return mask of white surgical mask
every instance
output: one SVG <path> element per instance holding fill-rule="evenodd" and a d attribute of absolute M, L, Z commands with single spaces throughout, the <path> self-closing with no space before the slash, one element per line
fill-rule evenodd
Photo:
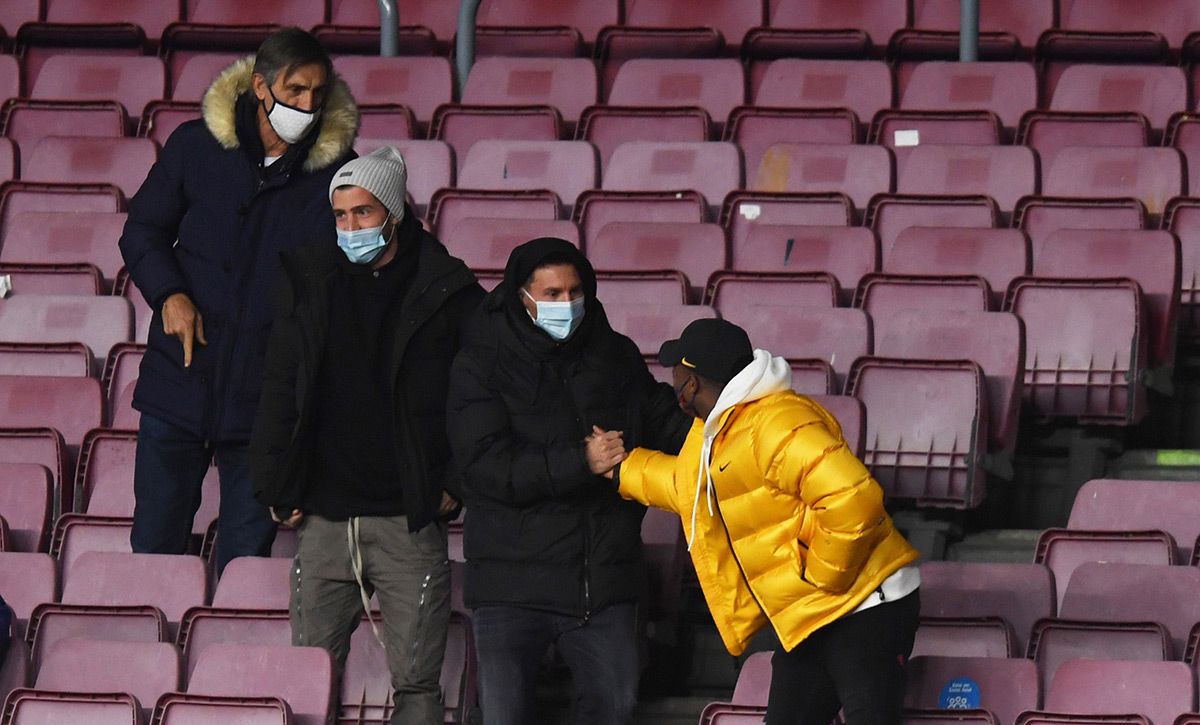
<path fill-rule="evenodd" d="M 338 229 L 337 234 L 338 245 L 352 263 L 359 264 L 369 264 L 375 261 L 386 247 L 389 241 L 382 233 L 383 226 L 366 228 L 351 231 Z"/>
<path fill-rule="evenodd" d="M 536 318 L 531 315 L 533 322 L 556 340 L 561 341 L 568 339 L 579 326 L 584 316 L 585 306 L 584 296 L 568 301 L 543 301 L 535 300 L 529 292 L 522 287 L 522 292 L 535 304 L 537 313 Z"/>
<path fill-rule="evenodd" d="M 306 111 L 283 103 L 275 97 L 269 86 L 268 91 L 275 104 L 267 114 L 268 121 L 279 137 L 287 144 L 294 144 L 303 138 L 317 118 L 319 112 L 311 111 Z"/>

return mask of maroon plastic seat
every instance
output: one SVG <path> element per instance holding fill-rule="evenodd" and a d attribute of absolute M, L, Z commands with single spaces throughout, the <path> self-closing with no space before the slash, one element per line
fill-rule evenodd
<path fill-rule="evenodd" d="M 59 264 L 88 263 L 96 265 L 108 281 L 115 278 L 123 263 L 116 242 L 120 237 L 126 218 L 125 213 L 99 212 L 23 212 L 10 217 L 8 228 L 0 254 L 0 263 L 42 263 Z"/>
<path fill-rule="evenodd" d="M 82 554 L 93 551 L 116 553 L 131 553 L 129 537 L 132 526 L 132 517 L 113 517 L 73 513 L 64 513 L 55 521 L 50 553 L 59 561 L 61 570 L 71 567 Z"/>
<path fill-rule="evenodd" d="M 939 618 L 922 616 L 915 637 L 911 656 L 1010 658 L 1017 656 L 1011 625 L 999 617 L 963 618 Z"/>
<path fill-rule="evenodd" d="M 596 70 L 591 60 L 582 58 L 518 58 L 496 56 L 481 58 L 473 65 L 460 101 L 465 104 L 511 106 L 548 105 L 557 109 L 565 122 L 572 125 L 577 122 L 583 110 L 598 102 Z"/>
<path fill-rule="evenodd" d="M 1076 145 L 1084 138 L 1090 146 L 1139 148 L 1152 145 L 1152 131 L 1144 118 L 1134 113 L 1110 113 L 1104 114 L 1072 113 L 1048 111 L 1031 111 L 1023 118 L 1016 142 L 1031 148 L 1038 153 L 1043 173 L 1054 166 L 1062 150 Z"/>
<path fill-rule="evenodd" d="M 1200 491 L 1184 482 L 1095 479 L 1085 483 L 1076 494 L 1067 528 L 1092 531 L 1161 530 L 1171 535 L 1176 545 L 1174 561 L 1182 564 L 1194 561 L 1193 546 L 1200 534 Z"/>
<path fill-rule="evenodd" d="M 718 308 L 724 317 L 745 328 L 753 344 L 785 358 L 798 360 L 817 359 L 825 361 L 836 372 L 835 391 L 841 391 L 852 362 L 859 357 L 870 353 L 869 321 L 861 311 L 841 308 L 827 309 L 789 305 L 780 299 L 775 305 L 761 306 L 746 305 L 735 309 Z"/>
<path fill-rule="evenodd" d="M 348 85 L 358 104 L 402 104 L 412 110 L 418 121 L 428 125 L 437 107 L 452 101 L 452 74 L 449 62 L 446 58 L 413 56 L 383 57 L 375 56 L 340 56 L 335 59 L 335 69 Z"/>
<path fill-rule="evenodd" d="M 660 222 L 615 222 L 607 225 L 595 236 L 587 240 L 587 256 L 597 271 L 650 271 L 675 270 L 683 273 L 693 289 L 694 297 L 699 298 L 703 287 L 714 273 L 726 267 L 728 254 L 725 232 L 719 225 L 711 224 Z"/>
<path fill-rule="evenodd" d="M 861 455 L 865 432 L 867 414 L 864 406 L 860 400 L 851 396 L 837 395 L 814 394 L 806 396 L 821 405 L 824 409 L 835 417 L 841 427 L 843 436 L 852 452 L 856 455 Z"/>
<path fill-rule="evenodd" d="M 665 303 L 654 305 L 630 305 L 611 302 L 605 305 L 605 310 L 614 330 L 631 338 L 644 355 L 656 355 L 663 342 L 676 337 L 691 322 L 697 319 L 718 317 L 716 311 L 711 307 L 703 305 L 689 305 Z"/>
<path fill-rule="evenodd" d="M 19 64 L 14 55 L 0 55 L 0 96 L 7 99 L 21 97 L 21 73 Z M 0 13 L 5 12 L 0 9 Z"/>
<path fill-rule="evenodd" d="M 35 683 L 37 690 L 88 693 L 126 693 L 134 696 L 147 716 L 163 694 L 181 689 L 182 684 L 180 652 L 173 644 L 161 642 L 106 641 L 102 639 L 72 638 L 58 641 L 44 650 Z"/>
<path fill-rule="evenodd" d="M 242 725 L 292 725 L 295 721 L 287 703 L 278 698 L 219 697 L 203 696 L 180 693 L 170 693 L 161 697 L 156 707 L 155 720 L 156 725 L 221 725 L 225 723 L 236 722 Z"/>
<path fill-rule="evenodd" d="M 1145 207 L 1139 202 L 1133 199 L 1072 199 L 1057 197 L 1031 197 L 1020 201 L 1013 215 L 1013 226 L 1025 232 L 1031 240 L 1031 249 L 1039 249 L 1049 235 L 1059 229 L 1141 229 L 1148 226 Z"/>
<path fill-rule="evenodd" d="M 718 307 L 723 317 L 731 315 L 743 321 L 738 324 L 748 324 L 751 318 L 763 314 L 759 308 L 776 309 L 786 307 L 799 307 L 823 309 L 833 308 L 836 304 L 838 291 L 835 278 L 825 273 L 780 273 L 718 272 L 708 282 L 708 302 Z"/>
<path fill-rule="evenodd" d="M 159 58 L 134 56 L 63 54 L 47 58 L 31 87 L 29 96 L 35 99 L 90 101 L 115 101 L 123 105 L 129 117 L 138 118 L 147 104 L 166 95 L 166 78 L 164 64 Z"/>
<path fill-rule="evenodd" d="M 1186 78 L 1181 68 L 1162 66 L 1108 65 L 1073 64 L 1065 69 L 1060 76 L 1049 105 L 1049 111 L 1080 113 L 1138 113 L 1145 117 L 1154 129 L 1163 130 L 1173 114 L 1187 107 L 1188 90 Z"/>
<path fill-rule="evenodd" d="M 1185 0 L 1151 0 L 1140 6 L 1135 17 L 1129 16 L 1129 7 L 1118 0 L 1059 0 L 1059 16 L 1057 26 L 1046 33 L 1039 43 L 1039 51 L 1047 55 L 1072 59 L 1087 57 L 1104 62 L 1116 55 L 1131 60 L 1139 59 L 1154 62 L 1166 59 L 1168 50 L 1177 50 L 1186 44 L 1192 30 L 1200 23 L 1200 9 Z"/>
<path fill-rule="evenodd" d="M 997 2 L 982 4 L 979 9 L 979 54 L 981 58 L 1028 58 L 1032 56 L 1041 33 L 1055 25 L 1055 0 L 1026 0 L 1022 2 Z M 908 58 L 923 57 L 956 58 L 958 54 L 961 6 L 950 0 L 912 0 L 911 7 L 912 16 L 910 27 L 898 30 L 892 39 L 892 46 L 900 57 Z"/>
<path fill-rule="evenodd" d="M 878 241 L 870 230 L 860 227 L 830 226 L 805 226 L 774 224 L 757 224 L 752 228 L 744 242 L 731 249 L 731 270 L 751 272 L 824 272 L 833 276 L 847 296 L 841 302 L 849 302 L 849 293 L 856 288 L 864 275 L 878 271 L 879 265 Z"/>
<path fill-rule="evenodd" d="M 44 22 L 23 26 L 20 37 L 24 42 L 102 45 L 121 43 L 157 45 L 166 26 L 180 19 L 180 7 L 176 3 L 151 0 L 119 0 L 109 3 L 93 3 L 86 0 L 45 0 Z"/>
<path fill-rule="evenodd" d="M 319 0 L 304 0 L 292 4 L 284 0 L 270 0 L 250 5 L 232 0 L 200 0 L 185 4 L 183 22 L 173 24 L 164 31 L 163 45 L 177 56 L 183 51 L 195 49 L 245 50 L 251 52 L 272 32 L 278 29 L 283 21 L 308 29 L 323 22 L 325 18 L 325 5 Z"/>
<path fill-rule="evenodd" d="M 599 175 L 596 151 L 589 143 L 581 141 L 545 141 L 479 140 L 467 151 L 458 176 L 458 187 L 469 189 L 506 190 L 546 189 L 556 193 L 565 206 L 572 207 L 580 193 L 597 186 Z"/>
<path fill-rule="evenodd" d="M 683 274 L 675 271 L 636 272 L 631 271 L 597 273 L 597 296 L 601 301 L 610 300 L 626 303 L 635 303 L 642 302 L 652 304 L 677 301 L 685 303 L 701 300 L 700 295 L 694 295 Z M 653 360 L 647 360 L 653 369 Z M 663 373 L 665 380 L 669 370 Z"/>
<path fill-rule="evenodd" d="M 1096 661 L 1082 658 L 1063 662 L 1046 691 L 1043 706 L 1045 712 L 1093 715 L 1132 713 L 1144 715 L 1150 725 L 1170 725 L 1181 715 L 1193 711 L 1196 706 L 1196 684 L 1192 673 L 1186 664 L 1175 662 Z M 1018 722 L 1032 723 L 1023 718 Z"/>
<path fill-rule="evenodd" d="M 728 195 L 722 210 L 721 222 L 727 228 L 733 250 L 742 247 L 756 226 L 761 225 L 833 226 L 848 226 L 853 222 L 854 212 L 850 199 L 842 194 L 774 194 L 757 192 L 739 191 Z"/>
<path fill-rule="evenodd" d="M 0 237 L 6 236 L 10 219 L 23 212 L 31 211 L 74 212 L 123 212 L 124 201 L 121 191 L 115 187 L 107 185 L 44 184 L 21 181 L 11 181 L 0 184 Z"/>
<path fill-rule="evenodd" d="M 125 606 L 150 604 L 162 610 L 170 623 L 178 623 L 188 608 L 205 604 L 207 585 L 204 563 L 199 557 L 186 555 L 140 554 L 90 551 L 81 553 L 71 562 L 64 562 L 62 600 L 64 604 L 82 604 L 96 606 Z"/>
<path fill-rule="evenodd" d="M 772 673 L 771 669 L 770 652 L 757 652 L 748 656 L 741 664 L 733 694 L 729 703 L 721 702 L 708 703 L 702 711 L 700 717 L 700 725 L 740 725 L 761 722 L 766 708 Z"/>
<path fill-rule="evenodd" d="M 92 374 L 93 361 L 90 350 L 81 343 L 36 343 L 0 342 L 0 375 L 40 375 L 74 377 L 85 377 Z"/>
<path fill-rule="evenodd" d="M 104 101 L 56 101 L 13 98 L 4 105 L 7 117 L 4 127 L 4 135 L 16 145 L 22 161 L 27 162 L 38 142 L 49 136 L 96 136 L 108 138 L 117 138 L 126 134 L 129 121 L 124 108 L 116 102 Z"/>
<path fill-rule="evenodd" d="M 109 183 L 118 186 L 127 197 L 132 197 L 140 187 L 157 156 L 157 146 L 152 140 L 141 138 L 103 138 L 83 136 L 79 137 L 46 137 L 29 151 L 23 163 L 23 180 L 30 181 L 82 184 L 93 183 Z"/>
<path fill-rule="evenodd" d="M 884 273 L 865 275 L 855 293 L 854 305 L 872 315 L 882 310 L 966 311 L 986 312 L 991 308 L 992 292 L 987 282 L 977 276 L 904 276 Z"/>
<path fill-rule="evenodd" d="M 24 635 L 25 624 L 38 604 L 55 601 L 57 597 L 58 581 L 57 569 L 54 561 L 48 554 L 32 552 L 0 552 L 0 584 L 6 593 L 5 601 L 10 607 L 17 626 L 13 634 L 18 638 Z"/>
<path fill-rule="evenodd" d="M 417 208 L 418 213 L 422 213 L 427 208 L 434 193 L 439 189 L 452 187 L 455 168 L 452 149 L 445 142 L 436 140 L 378 139 L 359 135 L 355 143 L 355 150 L 361 156 L 386 145 L 391 145 L 397 148 L 405 160 L 407 167 L 414 170 L 419 169 L 419 173 L 411 173 L 406 188 Z"/>
<path fill-rule="evenodd" d="M 579 231 L 573 222 L 564 220 L 515 219 L 502 219 L 482 217 L 467 217 L 459 220 L 443 229 L 440 239 L 448 248 L 453 255 L 461 259 L 473 269 L 501 270 L 505 268 L 509 255 L 516 246 L 535 238 L 547 236 L 565 239 L 579 247 Z"/>
<path fill-rule="evenodd" d="M 768 64 L 754 98 L 755 106 L 812 109 L 845 108 L 855 113 L 860 124 L 868 124 L 878 111 L 892 106 L 893 96 L 891 72 L 887 65 L 880 61 L 857 61 L 784 58 Z"/>
<path fill-rule="evenodd" d="M 620 24 L 621 4 L 618 0 L 572 0 L 565 2 L 558 0 L 483 0 L 477 12 L 476 52 L 480 55 L 501 55 L 520 56 L 543 55 L 578 55 L 580 50 L 590 50 L 596 41 L 597 36 L 603 27 Z"/>
<path fill-rule="evenodd" d="M 1180 339 L 1190 343 L 1200 339 L 1200 205 L 1193 199 L 1181 198 L 1173 201 L 1164 219 L 1163 227 L 1175 234 L 1180 243 L 1181 281 L 1180 307 L 1178 315 L 1180 324 L 1178 332 Z"/>
<path fill-rule="evenodd" d="M 279 610 L 288 608 L 291 586 L 289 575 L 293 565 L 291 559 L 266 557 L 246 557 L 232 559 L 222 573 L 213 595 L 212 606 L 233 609 L 256 609 Z"/>
<path fill-rule="evenodd" d="M 9 527 L 9 536 L 17 552 L 45 552 L 48 547 L 48 536 L 53 508 L 54 482 L 51 471 L 41 465 L 33 463 L 20 463 L 0 462 L 0 514 Z M 11 587 L 4 591 L 14 591 Z"/>
<path fill-rule="evenodd" d="M 1047 687 L 1062 664 L 1070 659 L 1083 658 L 1098 660 L 1129 660 L 1143 662 L 1161 662 L 1171 659 L 1171 646 L 1169 634 L 1161 624 L 1150 622 L 1094 622 L 1069 619 L 1044 619 L 1034 625 L 1027 654 L 1036 663 L 1043 690 Z"/>
<path fill-rule="evenodd" d="M 275 696 L 287 702 L 292 709 L 297 725 L 323 725 L 332 713 L 333 666 L 329 654 L 323 649 L 312 647 L 222 644 L 212 644 L 201 652 L 188 681 L 188 694 L 228 696 Z"/>
<path fill-rule="evenodd" d="M 1032 151 L 1024 147 L 956 145 L 920 145 L 910 150 L 906 162 L 898 170 L 896 187 L 899 193 L 932 195 L 963 194 L 987 195 L 996 201 L 1002 211 L 1011 211 L 1020 197 L 1037 193 L 1037 163 Z"/>
<path fill-rule="evenodd" d="M 572 214 L 585 240 L 595 236 L 609 223 L 638 221 L 647 222 L 701 223 L 708 219 L 706 202 L 697 191 L 652 191 L 628 192 L 593 190 L 580 195 Z"/>
<path fill-rule="evenodd" d="M 1055 584 L 1049 569 L 1041 565 L 1026 563 L 993 563 L 938 561 L 924 561 L 921 565 L 921 617 L 962 618 L 999 617 L 1010 624 L 1016 638 L 1017 652 L 1024 653 L 1034 623 L 1055 613 Z"/>
<path fill-rule="evenodd" d="M 754 27 L 763 25 L 765 20 L 763 4 L 754 0 L 703 0 L 697 3 L 686 0 L 624 0 L 624 24 L 627 28 L 650 29 L 693 29 L 700 26 L 717 31 L 730 51 L 736 51 L 748 31 Z"/>
<path fill-rule="evenodd" d="M 22 688 L 11 692 L 6 707 L 6 721 L 14 725 L 39 725 L 43 723 L 88 723 L 92 725 L 139 725 L 143 722 L 138 703 L 133 696 L 124 694 L 57 693 Z"/>
<path fill-rule="evenodd" d="M 229 52 L 194 53 L 178 64 L 173 64 L 171 82 L 171 100 L 179 102 L 200 102 L 216 77 L 246 54 Z"/>
<path fill-rule="evenodd" d="M 564 137 L 562 118 L 557 110 L 548 106 L 519 106 L 504 107 L 447 105 L 439 108 L 434 117 L 430 132 L 431 137 L 446 142 L 453 149 L 457 162 L 457 171 L 461 172 L 467 155 L 474 144 L 482 140 L 495 140 L 500 139 L 549 142 Z"/>
<path fill-rule="evenodd" d="M 129 420 L 130 416 L 138 413 L 127 406 L 126 394 L 130 392 L 137 381 L 141 362 L 146 347 L 133 343 L 116 345 L 111 351 L 106 361 L 102 380 L 107 401 L 107 418 L 113 428 L 132 430 L 136 428 L 118 425 L 119 420 Z"/>
<path fill-rule="evenodd" d="M 189 679 L 202 653 L 211 645 L 222 644 L 288 646 L 291 641 L 291 631 L 287 610 L 268 611 L 264 610 L 246 610 L 204 607 L 196 607 L 185 614 L 179 630 L 178 643 L 183 652 L 186 672 Z"/>
<path fill-rule="evenodd" d="M 0 138 L 0 182 L 14 180 L 17 176 L 17 151 L 13 141 L 7 138 Z"/>
<path fill-rule="evenodd" d="M 102 418 L 102 401 L 98 382 L 92 378 L 37 376 L 0 376 L 0 428 L 53 428 L 61 433 L 69 446 L 78 446 L 87 431 L 100 425 Z M 15 298 L 2 303 L 9 306 L 20 298 Z"/>
<path fill-rule="evenodd" d="M 617 106 L 635 106 L 655 108 L 697 107 L 707 112 L 718 127 L 723 126 L 731 111 L 746 102 L 745 75 L 741 62 L 735 59 L 649 58 L 634 58 L 624 62 L 617 73 L 607 103 Z"/>
<path fill-rule="evenodd" d="M 703 196 L 711 209 L 716 209 L 729 192 L 742 187 L 742 163 L 740 151 L 734 144 L 721 142 L 688 143 L 627 142 L 615 149 L 604 175 L 602 189 L 616 191 L 662 191 L 695 190 Z"/>
<path fill-rule="evenodd" d="M 82 505 L 80 510 L 92 516 L 117 517 L 132 517 L 134 508 L 133 477 L 137 438 L 135 431 L 114 431 L 99 429 L 89 433 L 81 449 L 76 489 Z"/>
<path fill-rule="evenodd" d="M 958 227 L 934 227 L 914 226 L 902 230 L 897 236 L 891 249 L 885 250 L 882 269 L 885 273 L 904 275 L 973 275 L 985 278 L 993 292 L 993 306 L 998 309 L 1003 301 L 1004 292 L 1013 279 L 1029 273 L 1031 266 L 1029 243 L 1020 230 L 1006 229 L 970 229 Z"/>
<path fill-rule="evenodd" d="M 759 192 L 842 193 L 849 197 L 858 209 L 864 209 L 874 195 L 891 192 L 893 184 L 893 160 L 890 152 L 883 147 L 862 145 L 840 145 L 774 144 L 765 150 L 756 170 L 747 169 L 747 188 Z"/>
<path fill-rule="evenodd" d="M 932 317 L 927 311 L 884 309 L 873 312 L 873 354 L 888 358 L 949 360 L 962 359 L 972 360 L 981 366 L 986 379 L 990 438 L 989 447 L 993 452 L 1011 456 L 1015 450 L 1021 398 L 1021 383 L 1024 371 L 1024 346 L 1020 320 L 1010 313 L 949 310 Z"/>
<path fill-rule="evenodd" d="M 1068 583 L 1059 615 L 1063 618 L 1117 622 L 1156 622 L 1165 626 L 1170 635 L 1176 658 L 1182 658 L 1192 626 L 1200 620 L 1200 570 L 1194 567 L 1115 563 L 1085 562 L 1075 569 Z"/>
<path fill-rule="evenodd" d="M 132 336 L 132 311 L 127 300 L 110 297 L 96 297 L 36 295 L 16 296 L 0 302 L 0 338 L 8 341 L 29 342 L 82 342 L 88 345 L 96 359 L 103 359 L 114 344 L 131 341 Z"/>
<path fill-rule="evenodd" d="M 5 264 L 0 264 L 0 274 L 7 277 L 10 284 L 9 294 L 21 296 L 29 295 L 44 296 L 94 296 L 100 294 L 105 287 L 100 271 L 90 264 Z"/>
<path fill-rule="evenodd" d="M 152 642 L 168 642 L 168 624 L 162 612 L 153 606 L 113 607 L 48 603 L 37 605 L 31 616 L 26 639 L 30 642 L 32 670 L 37 671 L 45 652 L 62 640 L 86 637 L 96 637 L 100 632 L 107 641 Z"/>
<path fill-rule="evenodd" d="M 1032 64 L 1020 62 L 988 62 L 968 63 L 933 61 L 918 64 L 913 70 L 900 98 L 899 109 L 922 111 L 987 111 L 995 114 L 1007 129 L 1015 129 L 1024 111 L 1037 108 L 1038 86 L 1036 73 Z"/>
<path fill-rule="evenodd" d="M 47 505 L 51 511 L 46 526 L 62 509 L 62 487 L 67 486 L 67 510 L 71 508 L 73 480 L 63 475 L 68 466 L 68 452 L 61 433 L 51 428 L 42 427 L 33 429 L 11 428 L 0 428 L 0 464 L 34 464 L 42 467 L 50 475 L 51 499 Z"/>
<path fill-rule="evenodd" d="M 1102 278 L 1125 277 L 1137 282 L 1142 292 L 1150 350 L 1149 367 L 1174 366 L 1180 282 L 1180 244 L 1169 231 L 1060 230 L 1051 234 L 1040 247 L 1034 249 L 1033 272 L 1036 276 L 1066 278 Z"/>
<path fill-rule="evenodd" d="M 156 142 L 160 147 L 164 145 L 172 133 L 182 124 L 201 117 L 200 103 L 190 102 L 158 101 L 148 105 L 139 123 L 138 136 L 148 138 Z"/>
<path fill-rule="evenodd" d="M 738 144 L 742 148 L 746 169 L 757 169 L 767 148 L 777 143 L 846 145 L 855 143 L 858 138 L 857 118 L 851 111 L 844 109 L 813 110 L 744 106 L 733 110 L 726 125 L 724 139 Z"/>
<path fill-rule="evenodd" d="M 912 152 L 923 145 L 996 146 L 1004 142 L 1006 133 L 998 117 L 987 111 L 939 111 L 885 110 L 876 115 L 869 136 L 870 142 L 888 148 L 895 158 L 897 170 L 905 167 Z"/>
<path fill-rule="evenodd" d="M 1167 132 L 1164 144 L 1177 148 L 1183 153 L 1188 171 L 1188 189 L 1200 189 L 1200 119 L 1193 118 L 1190 114 L 1184 113 L 1174 118 Z"/>
<path fill-rule="evenodd" d="M 1021 278 L 1012 283 L 1005 307 L 1024 321 L 1026 341 L 1025 397 L 1035 414 L 1042 417 L 1071 417 L 1113 425 L 1135 424 L 1144 416 L 1146 407 L 1145 391 L 1141 383 L 1148 353 L 1148 336 L 1145 328 L 1140 291 L 1135 282 L 1127 280 L 1094 281 Z"/>
<path fill-rule="evenodd" d="M 1161 214 L 1172 197 L 1183 194 L 1186 187 L 1182 156 L 1178 150 L 1171 148 L 1128 148 L 1073 146 L 1062 149 L 1048 169 L 1043 169 L 1042 193 L 1053 196 L 1082 197 L 1129 197 L 1139 200 L 1152 216 Z"/>
<path fill-rule="evenodd" d="M 136 287 L 126 269 L 122 268 L 115 281 L 113 294 L 126 300 L 132 306 L 133 314 L 134 343 L 146 344 L 150 324 L 153 316 L 153 312 L 144 297 Z"/>
<path fill-rule="evenodd" d="M 443 189 L 432 196 L 427 216 L 430 226 L 440 239 L 442 230 L 452 228 L 455 223 L 465 218 L 501 218 L 554 220 L 561 217 L 561 206 L 556 195 L 550 192 L 538 191 L 509 192 L 501 191 Z"/>
<path fill-rule="evenodd" d="M 912 658 L 907 664 L 907 686 L 904 704 L 906 708 L 933 710 L 946 707 L 945 691 L 951 683 L 967 679 L 974 683 L 979 707 L 992 712 L 1000 723 L 1012 723 L 1022 711 L 1035 709 L 1040 702 L 1040 690 L 1036 668 L 1032 661 L 1025 659 L 976 658 L 922 656 Z"/>
<path fill-rule="evenodd" d="M 678 619 L 683 603 L 683 585 L 684 573 L 689 561 L 680 518 L 677 514 L 660 509 L 649 508 L 641 526 L 642 552 L 646 567 L 647 591 L 644 617 L 660 631 L 671 632 L 678 631 Z"/>
<path fill-rule="evenodd" d="M 770 0 L 768 7 L 768 27 L 752 30 L 745 40 L 748 53 L 755 57 L 777 57 L 783 55 L 832 56 L 881 56 L 892 34 L 908 25 L 908 8 L 897 4 L 881 4 L 864 0 Z"/>
<path fill-rule="evenodd" d="M 1069 582 L 1072 573 L 1079 565 L 1089 562 L 1123 563 L 1157 565 L 1175 565 L 1175 543 L 1168 533 L 1152 530 L 1140 531 L 1132 530 L 1110 531 L 1082 530 L 1052 528 L 1041 531 L 1034 561 L 1050 568 L 1057 582 Z M 1063 585 L 1058 592 L 1060 608 L 1067 588 Z"/>
<path fill-rule="evenodd" d="M 874 230 L 879 238 L 883 257 L 887 257 L 898 235 L 905 229 L 912 226 L 986 228 L 999 226 L 999 211 L 995 202 L 987 197 L 977 196 L 947 197 L 932 197 L 905 195 L 887 195 L 873 199 L 866 213 L 866 225 Z"/>
<path fill-rule="evenodd" d="M 651 108 L 612 106 L 591 106 L 583 112 L 577 128 L 576 139 L 590 141 L 598 150 L 602 172 L 606 168 L 612 153 L 620 144 L 631 141 L 674 142 L 702 142 L 710 140 L 710 127 L 712 122 L 707 113 L 698 108 Z"/>

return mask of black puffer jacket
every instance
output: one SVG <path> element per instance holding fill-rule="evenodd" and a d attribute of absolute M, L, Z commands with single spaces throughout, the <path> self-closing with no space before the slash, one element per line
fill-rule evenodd
<path fill-rule="evenodd" d="M 595 276 L 589 263 L 573 246 L 563 240 L 539 239 L 518 247 L 510 258 L 504 280 L 486 299 L 474 316 L 451 374 L 448 420 L 455 467 L 463 479 L 466 509 L 464 548 L 467 560 L 465 595 L 467 605 L 510 604 L 582 616 L 611 604 L 638 599 L 641 583 L 640 524 L 646 509 L 619 496 L 611 482 L 590 472 L 582 443 L 593 426 L 623 431 L 626 448 L 641 446 L 677 453 L 692 421 L 680 411 L 670 386 L 655 382 L 633 341 L 613 331 L 596 296 Z M 520 288 L 540 262 L 549 255 L 566 255 L 580 271 L 587 297 L 583 325 L 564 343 L 558 343 L 534 324 L 519 300 Z"/>
<path fill-rule="evenodd" d="M 459 349 L 462 329 L 484 294 L 471 271 L 422 228 L 411 211 L 406 211 L 400 226 L 401 243 L 416 245 L 416 270 L 402 301 L 393 347 L 387 361 L 394 386 L 379 393 L 391 396 L 395 413 L 396 449 L 404 451 L 404 460 L 421 462 L 405 470 L 402 498 L 410 529 L 416 532 L 434 519 L 444 488 L 461 500 L 462 494 L 447 468 L 450 455 L 446 434 L 445 405 L 450 366 Z M 249 461 L 258 502 L 281 509 L 300 508 L 308 486 L 307 474 L 312 470 L 315 389 L 330 322 L 330 288 L 345 259 L 335 243 L 320 243 L 283 256 L 284 274 L 276 291 L 277 313 L 268 348 L 262 394 L 250 444 Z"/>

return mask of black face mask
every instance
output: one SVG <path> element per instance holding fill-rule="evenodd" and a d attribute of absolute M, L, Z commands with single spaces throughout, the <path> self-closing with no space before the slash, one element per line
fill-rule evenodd
<path fill-rule="evenodd" d="M 695 403 L 696 393 L 693 394 L 690 401 L 685 401 L 683 397 L 683 389 L 692 378 L 690 375 L 684 382 L 677 387 L 673 387 L 680 409 L 687 414 L 700 419 L 700 416 L 695 409 L 694 404 Z"/>

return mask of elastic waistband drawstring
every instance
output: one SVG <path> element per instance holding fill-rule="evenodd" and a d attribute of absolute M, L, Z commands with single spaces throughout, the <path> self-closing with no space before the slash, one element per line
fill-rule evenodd
<path fill-rule="evenodd" d="M 362 606 L 375 638 L 386 651 L 386 646 L 371 612 L 370 597 L 364 585 L 362 555 L 360 541 L 359 517 L 350 517 L 347 522 L 347 530 L 348 546 L 352 569 L 359 590 Z"/>

